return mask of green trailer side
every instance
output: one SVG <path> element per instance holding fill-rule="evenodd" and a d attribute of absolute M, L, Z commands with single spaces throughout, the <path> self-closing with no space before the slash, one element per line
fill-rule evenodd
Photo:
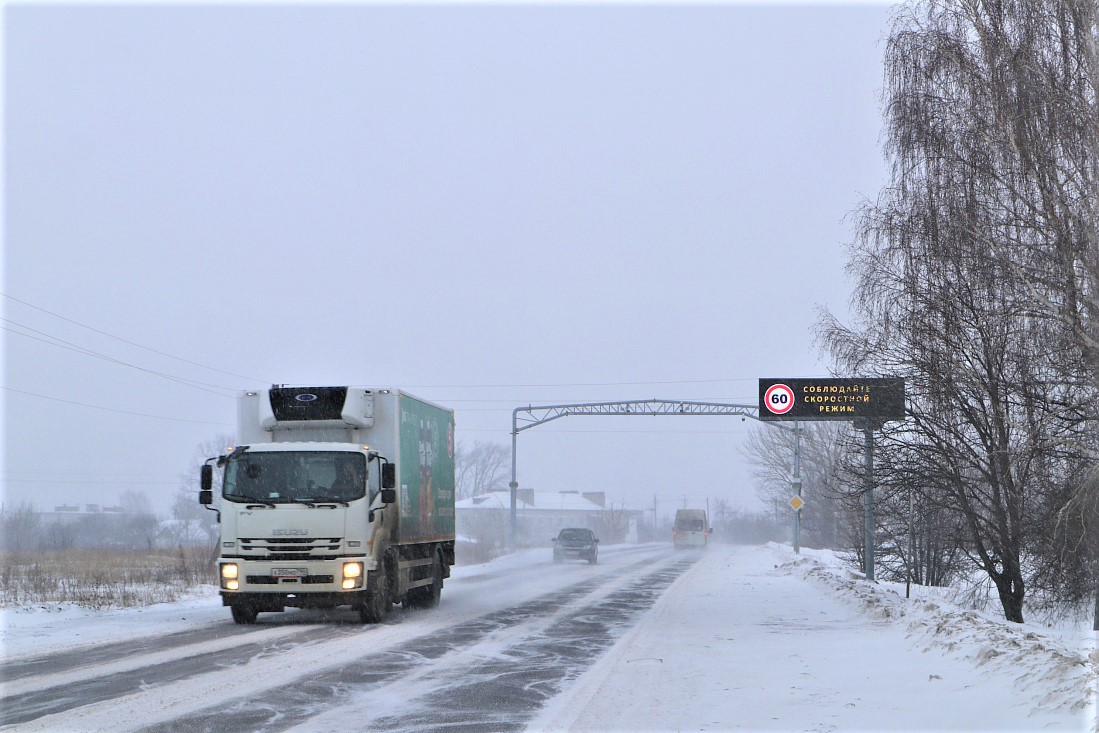
<path fill-rule="evenodd" d="M 404 393 L 399 393 L 399 459 L 398 463 L 400 518 L 397 543 L 403 545 L 416 543 L 453 541 L 455 537 L 455 510 L 454 415 L 452 411 L 431 404 Z"/>

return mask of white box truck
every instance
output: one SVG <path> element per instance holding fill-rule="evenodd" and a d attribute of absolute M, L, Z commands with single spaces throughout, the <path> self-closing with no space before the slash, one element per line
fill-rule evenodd
<path fill-rule="evenodd" d="M 285 607 L 327 608 L 350 605 L 366 624 L 381 621 L 395 603 L 424 608 L 436 606 L 454 560 L 454 412 L 398 390 L 354 387 L 276 387 L 241 393 L 238 405 L 238 443 L 228 454 L 211 458 L 201 468 L 200 502 L 212 508 L 214 464 L 221 472 L 219 583 L 221 598 L 238 624 L 254 623 L 259 612 L 283 611 Z"/>

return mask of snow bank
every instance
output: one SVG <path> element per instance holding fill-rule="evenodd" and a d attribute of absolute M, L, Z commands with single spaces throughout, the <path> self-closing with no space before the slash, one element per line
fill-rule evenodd
<path fill-rule="evenodd" d="M 962 609 L 946 602 L 904 598 L 892 589 L 874 584 L 815 557 L 797 556 L 781 564 L 778 569 L 799 575 L 841 599 L 856 604 L 866 615 L 883 620 L 899 620 L 906 624 L 906 636 L 921 645 L 923 653 L 935 651 L 968 660 L 975 666 L 1013 675 L 1018 693 L 1027 695 L 1034 708 L 1058 710 L 1073 714 L 1094 710 L 1099 694 L 1099 651 L 1073 648 L 1041 627 L 998 620 L 976 611 Z"/>

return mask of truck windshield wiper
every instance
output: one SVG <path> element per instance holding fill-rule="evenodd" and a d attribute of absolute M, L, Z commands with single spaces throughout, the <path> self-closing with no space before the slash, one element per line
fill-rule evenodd
<path fill-rule="evenodd" d="M 246 502 L 252 504 L 257 504 L 274 508 L 276 504 L 266 499 L 259 498 L 238 494 L 233 493 L 229 494 L 225 494 L 225 498 L 235 500 Z"/>
<path fill-rule="evenodd" d="M 291 503 L 303 504 L 311 508 L 316 508 L 317 505 L 313 499 L 288 498 L 287 501 Z"/>
<path fill-rule="evenodd" d="M 313 499 L 313 501 L 320 504 L 340 504 L 346 507 L 350 507 L 349 503 L 345 500 L 335 498 L 327 497 L 317 497 Z"/>

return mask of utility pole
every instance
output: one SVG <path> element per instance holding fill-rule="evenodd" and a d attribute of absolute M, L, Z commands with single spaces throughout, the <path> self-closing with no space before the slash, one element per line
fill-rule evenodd
<path fill-rule="evenodd" d="M 657 541 L 658 536 L 657 515 L 657 496 L 658 495 L 654 494 L 653 501 L 653 541 Z"/>
<path fill-rule="evenodd" d="M 509 550 L 514 553 L 517 548 L 517 490 L 518 486 L 516 469 L 517 461 L 517 441 L 518 429 L 516 416 L 518 411 L 514 409 L 512 419 L 512 428 L 511 435 L 512 439 L 511 454 L 511 480 L 509 484 Z"/>

